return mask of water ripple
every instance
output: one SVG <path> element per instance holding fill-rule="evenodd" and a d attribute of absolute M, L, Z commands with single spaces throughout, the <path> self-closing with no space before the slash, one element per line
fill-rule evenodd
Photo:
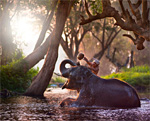
<path fill-rule="evenodd" d="M 66 120 L 67 121 L 71 120 L 76 121 L 94 121 L 92 120 L 111 121 L 149 121 L 150 119 L 150 100 L 141 100 L 141 106 L 140 108 L 126 109 L 111 109 L 105 108 L 91 107 L 71 108 L 60 108 L 59 105 L 60 101 L 64 99 L 69 96 L 70 96 L 70 93 L 55 93 L 53 94 L 52 92 L 46 94 L 47 99 L 41 99 L 29 97 L 22 96 L 3 99 L 1 99 L 0 110 L 1 121 L 2 120 L 20 120 L 18 121 L 30 120 L 30 121 L 34 120 L 43 121 L 41 120 L 50 121 L 62 121 Z M 73 98 L 76 95 L 72 94 Z"/>

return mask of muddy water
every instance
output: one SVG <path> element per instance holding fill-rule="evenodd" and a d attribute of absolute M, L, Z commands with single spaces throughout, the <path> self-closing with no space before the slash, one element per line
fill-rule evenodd
<path fill-rule="evenodd" d="M 150 100 L 141 100 L 141 104 L 142 104 L 140 108 L 126 109 L 117 109 L 97 108 L 89 108 L 91 107 L 83 108 L 60 108 L 59 105 L 60 101 L 68 97 L 74 97 L 76 96 L 75 92 L 71 92 L 71 93 L 65 90 L 63 91 L 59 89 L 53 89 L 53 90 L 49 92 L 45 92 L 45 95 L 46 99 L 40 99 L 29 97 L 22 96 L 14 97 L 3 99 L 1 99 L 0 110 L 0 120 L 12 120 L 29 121 L 36 120 L 43 121 L 41 120 L 50 121 L 70 121 L 68 120 L 75 121 L 94 121 L 92 120 L 99 121 L 150 121 Z"/>

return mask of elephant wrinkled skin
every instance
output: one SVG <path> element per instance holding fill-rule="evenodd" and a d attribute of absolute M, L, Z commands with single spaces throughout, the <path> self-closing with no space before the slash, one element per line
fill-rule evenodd
<path fill-rule="evenodd" d="M 84 66 L 77 66 L 73 61 L 66 59 L 60 65 L 60 70 L 63 76 L 67 78 L 68 78 L 68 80 L 64 85 L 62 88 L 62 89 L 67 88 L 65 89 L 77 90 L 79 93 L 77 99 L 68 98 L 62 101 L 60 104 L 61 107 L 66 106 L 76 107 L 85 106 L 93 106 L 108 107 L 125 108 L 129 108 L 140 107 L 140 101 L 138 96 L 134 88 L 125 82 L 121 81 L 117 79 L 104 79 L 97 76 L 91 72 L 91 70 Z M 73 66 L 71 68 L 67 68 L 64 66 L 68 63 Z"/>

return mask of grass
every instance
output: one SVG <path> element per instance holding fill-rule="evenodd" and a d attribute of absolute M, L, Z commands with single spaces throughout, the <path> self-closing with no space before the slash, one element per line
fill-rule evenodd
<path fill-rule="evenodd" d="M 130 69 L 121 69 L 123 70 L 119 73 L 113 73 L 109 75 L 102 77 L 106 79 L 115 78 L 125 81 L 136 88 L 137 90 L 142 91 L 150 91 L 150 67 L 146 65 L 142 66 L 136 66 Z"/>

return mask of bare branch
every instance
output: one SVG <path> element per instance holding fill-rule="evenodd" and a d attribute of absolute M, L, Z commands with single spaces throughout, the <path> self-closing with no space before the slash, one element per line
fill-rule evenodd
<path fill-rule="evenodd" d="M 128 10 L 126 10 L 126 19 L 124 19 L 128 22 L 130 23 L 128 24 L 134 24 L 132 23 L 136 24 L 135 21 L 130 14 Z"/>
<path fill-rule="evenodd" d="M 128 0 L 128 3 L 132 13 L 133 13 L 134 16 L 135 14 L 135 12 L 134 7 L 130 0 Z"/>
<path fill-rule="evenodd" d="M 87 4 L 86 0 L 85 1 L 85 9 L 89 17 L 91 17 L 92 16 L 88 8 L 88 4 Z"/>
<path fill-rule="evenodd" d="M 20 4 L 20 0 L 18 0 L 18 4 L 17 2 L 16 8 L 13 15 L 10 17 L 10 20 L 12 20 L 12 19 L 15 15 L 16 14 Z"/>
<path fill-rule="evenodd" d="M 133 34 L 137 37 L 136 38 L 135 40 L 131 35 L 125 34 L 122 35 L 131 39 L 136 46 L 137 44 L 137 49 L 140 50 L 141 50 L 145 48 L 143 44 L 145 40 L 144 39 L 139 37 L 136 33 Z"/>
<path fill-rule="evenodd" d="M 137 24 L 140 26 L 142 26 L 142 20 L 141 15 L 139 9 L 136 9 L 135 11 L 135 15 L 137 20 Z"/>
<path fill-rule="evenodd" d="M 137 8 L 141 5 L 142 1 L 143 0 L 138 0 L 137 3 L 133 4 L 134 8 L 136 9 Z"/>
<path fill-rule="evenodd" d="M 91 30 L 91 28 L 89 28 L 85 30 L 84 28 L 84 32 L 82 34 L 80 39 L 79 40 L 79 44 L 80 44 L 84 37 L 87 32 Z"/>
<path fill-rule="evenodd" d="M 114 30 L 112 30 L 109 36 L 108 36 L 106 44 L 108 44 L 110 40 L 110 39 L 112 36 L 114 32 Z"/>
<path fill-rule="evenodd" d="M 147 12 L 148 14 L 147 4 L 147 0 L 142 0 L 142 15 L 143 23 L 145 26 L 148 21 L 148 16 Z"/>
<path fill-rule="evenodd" d="M 49 16 L 43 25 L 42 29 L 36 44 L 34 50 L 35 50 L 40 46 L 44 39 L 46 31 L 48 30 L 50 23 L 53 17 L 54 13 L 57 3 L 58 0 L 56 0 L 53 5 L 52 10 Z"/>
<path fill-rule="evenodd" d="M 115 34 L 116 35 L 112 35 L 114 36 L 110 39 L 109 43 L 107 43 L 107 45 L 108 47 L 119 33 L 121 30 L 120 28 Z"/>
<path fill-rule="evenodd" d="M 130 0 L 128 0 L 129 5 L 131 10 L 133 14 L 136 18 L 136 22 L 130 14 L 128 10 L 125 10 L 124 6 L 123 5 L 123 0 L 119 0 L 119 3 L 121 7 L 122 13 L 122 15 L 120 15 L 118 11 L 113 7 L 111 6 L 110 1 L 111 0 L 102 0 L 103 8 L 103 12 L 101 14 L 91 15 L 86 19 L 82 16 L 80 25 L 83 25 L 91 22 L 98 19 L 103 19 L 107 17 L 113 17 L 116 21 L 115 25 L 119 26 L 123 29 L 128 31 L 132 31 L 132 32 L 137 34 L 139 36 L 137 41 L 137 38 L 136 40 L 137 48 L 140 49 L 144 48 L 143 44 L 144 40 L 150 41 L 150 29 L 148 17 L 149 12 L 149 8 L 147 8 L 147 0 L 142 0 L 144 1 L 138 0 L 139 1 L 135 4 L 132 4 Z M 142 12 L 142 17 L 138 8 L 141 4 L 141 2 L 143 7 Z M 141 47 L 140 45 L 141 43 Z"/>
<path fill-rule="evenodd" d="M 77 34 L 78 34 L 81 28 L 80 24 L 79 27 L 80 28 L 75 31 L 76 33 Z"/>
<path fill-rule="evenodd" d="M 142 24 L 142 20 L 140 12 L 138 8 L 134 8 L 134 5 L 130 2 L 132 1 L 128 0 L 129 8 L 130 6 L 131 11 L 136 18 L 137 19 L 137 23 L 140 27 Z M 128 13 L 129 15 L 129 12 Z"/>
<path fill-rule="evenodd" d="M 119 2 L 122 12 L 123 18 L 126 18 L 127 17 L 126 14 L 122 1 L 124 0 L 119 0 Z"/>
<path fill-rule="evenodd" d="M 102 40 L 97 37 L 93 32 L 91 32 L 94 38 L 96 38 L 101 44 L 102 42 Z"/>
<path fill-rule="evenodd" d="M 105 29 L 106 31 L 105 27 L 106 23 L 106 19 L 104 19 L 103 25 L 103 29 L 102 40 L 103 44 L 105 40 Z"/>
<path fill-rule="evenodd" d="M 135 45 L 136 39 L 134 39 L 131 35 L 127 34 L 123 34 L 123 36 L 127 37 L 133 41 Z"/>
<path fill-rule="evenodd" d="M 116 33 L 115 31 L 114 28 L 108 37 L 106 41 L 105 38 L 102 37 L 102 40 L 100 40 L 97 36 L 96 37 L 94 33 L 91 34 L 95 36 L 94 37 L 99 41 L 101 41 L 100 44 L 101 42 L 101 48 L 102 48 L 99 52 L 94 55 L 94 57 L 99 59 L 100 60 L 104 54 L 105 52 L 109 47 L 115 38 L 121 30 L 120 28 Z M 104 37 L 106 33 L 106 32 L 107 31 L 103 30 L 103 35 Z M 106 24 L 104 20 L 103 28 L 106 29 L 105 26 L 105 25 Z M 113 34 L 114 32 L 115 32 L 114 36 Z M 113 35 L 113 37 L 111 36 Z"/>

